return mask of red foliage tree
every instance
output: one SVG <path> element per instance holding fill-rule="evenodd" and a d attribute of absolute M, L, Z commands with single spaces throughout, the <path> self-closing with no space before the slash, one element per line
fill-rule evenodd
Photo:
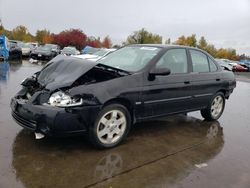
<path fill-rule="evenodd" d="M 87 38 L 87 40 L 86 45 L 96 48 L 101 48 L 102 46 L 102 44 L 99 37 L 97 39 L 94 37 L 91 36 Z"/>
<path fill-rule="evenodd" d="M 75 46 L 78 50 L 82 50 L 86 45 L 87 36 L 79 29 L 71 29 L 69 30 L 65 30 L 58 34 L 54 34 L 52 35 L 52 39 L 53 43 L 57 44 L 62 48 L 68 46 Z"/>
<path fill-rule="evenodd" d="M 109 36 L 107 36 L 103 39 L 102 43 L 102 47 L 106 48 L 110 48 L 112 45 L 111 38 L 110 40 Z"/>

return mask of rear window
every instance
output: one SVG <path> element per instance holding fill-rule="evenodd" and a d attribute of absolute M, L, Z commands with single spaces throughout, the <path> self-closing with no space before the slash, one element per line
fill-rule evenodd
<path fill-rule="evenodd" d="M 211 58 L 208 58 L 209 62 L 210 70 L 212 72 L 216 72 L 218 69 L 216 65 Z"/>
<path fill-rule="evenodd" d="M 208 62 L 207 55 L 206 55 L 203 53 L 199 51 L 195 50 L 189 50 L 190 52 L 191 57 L 192 61 L 193 68 L 193 72 L 209 72 L 209 66 Z"/>

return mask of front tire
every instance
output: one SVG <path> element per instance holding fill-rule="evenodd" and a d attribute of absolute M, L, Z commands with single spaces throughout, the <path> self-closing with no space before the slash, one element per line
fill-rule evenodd
<path fill-rule="evenodd" d="M 110 104 L 102 109 L 99 113 L 96 119 L 94 126 L 91 126 L 89 130 L 89 138 L 92 143 L 98 148 L 111 148 L 116 146 L 125 139 L 130 129 L 131 123 L 131 116 L 126 107 L 120 104 Z"/>
<path fill-rule="evenodd" d="M 222 92 L 218 92 L 212 99 L 207 107 L 207 108 L 201 110 L 201 114 L 204 119 L 208 121 L 213 121 L 219 119 L 222 114 L 224 110 L 225 104 L 225 98 L 223 93 Z"/>

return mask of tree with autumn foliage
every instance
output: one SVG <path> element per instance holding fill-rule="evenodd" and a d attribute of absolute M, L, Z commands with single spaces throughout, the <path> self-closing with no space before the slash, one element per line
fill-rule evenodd
<path fill-rule="evenodd" d="M 86 35 L 82 30 L 78 29 L 69 29 L 71 30 L 66 30 L 61 32 L 58 34 L 53 34 L 51 35 L 52 39 L 52 42 L 59 45 L 62 49 L 63 48 L 67 46 L 75 46 L 78 50 L 82 50 L 85 45 L 86 47 L 86 43 L 87 37 Z"/>
<path fill-rule="evenodd" d="M 35 38 L 37 39 L 35 40 L 41 44 L 51 43 L 53 39 L 51 36 L 50 31 L 45 29 L 41 30 L 37 30 Z"/>
<path fill-rule="evenodd" d="M 0 25 L 0 35 L 4 35 L 8 38 L 10 38 L 8 39 L 12 38 L 12 32 L 8 30 L 5 29 L 3 25 Z"/>
<path fill-rule="evenodd" d="M 89 46 L 93 47 L 94 48 L 101 48 L 102 46 L 101 40 L 100 37 L 96 38 L 92 36 L 91 36 L 87 38 L 86 45 Z"/>
<path fill-rule="evenodd" d="M 191 34 L 193 35 L 186 37 L 183 35 L 177 39 L 174 43 L 174 44 L 181 45 L 196 47 L 197 45 L 196 35 L 195 34 Z"/>
<path fill-rule="evenodd" d="M 227 49 L 224 48 L 216 49 L 214 45 L 210 44 L 208 44 L 204 36 L 202 36 L 199 40 L 197 45 L 197 42 L 195 34 L 190 35 L 192 36 L 185 37 L 184 35 L 178 38 L 176 42 L 175 40 L 175 44 L 188 46 L 197 47 L 207 52 L 211 55 L 216 58 L 223 58 L 233 60 L 238 60 L 241 58 L 236 54 L 236 50 L 234 49 L 229 48 Z"/>
<path fill-rule="evenodd" d="M 0 19 L 0 35 L 5 35 L 8 39 L 15 40 L 19 40 L 25 42 L 29 42 L 36 41 L 41 44 L 52 43 L 58 44 L 62 48 L 66 46 L 75 46 L 78 50 L 82 50 L 86 45 L 97 48 L 109 48 L 113 45 L 109 36 L 106 36 L 102 41 L 99 36 L 98 38 L 91 36 L 87 37 L 87 36 L 82 30 L 78 29 L 72 29 L 63 31 L 58 34 L 51 34 L 50 31 L 45 29 L 37 31 L 35 36 L 32 35 L 25 26 L 21 25 L 18 26 L 12 30 L 5 29 Z M 237 55 L 236 50 L 230 48 L 226 49 L 224 48 L 216 49 L 214 45 L 207 42 L 203 35 L 198 41 L 195 34 L 191 34 L 193 35 L 187 36 L 181 35 L 173 44 L 183 45 L 188 46 L 197 47 L 206 51 L 214 57 L 219 58 L 224 58 L 234 60 L 239 60 L 246 57 L 243 55 Z M 162 44 L 162 38 L 160 35 L 149 32 L 146 29 L 142 28 L 128 36 L 126 42 L 123 43 L 123 45 L 132 44 Z M 169 37 L 165 42 L 165 44 L 170 44 L 172 43 Z M 113 47 L 119 48 L 119 45 L 114 45 Z"/>
<path fill-rule="evenodd" d="M 236 60 L 237 56 L 236 55 L 236 50 L 234 49 L 225 49 L 221 48 L 217 51 L 216 56 L 216 57 L 221 58 Z"/>
<path fill-rule="evenodd" d="M 31 35 L 26 27 L 22 25 L 20 25 L 18 26 L 12 30 L 12 34 L 11 38 L 15 40 L 18 40 L 26 42 L 34 41 L 34 36 Z"/>
<path fill-rule="evenodd" d="M 107 36 L 103 39 L 102 43 L 102 47 L 105 48 L 111 48 L 112 44 L 111 40 L 109 36 Z"/>

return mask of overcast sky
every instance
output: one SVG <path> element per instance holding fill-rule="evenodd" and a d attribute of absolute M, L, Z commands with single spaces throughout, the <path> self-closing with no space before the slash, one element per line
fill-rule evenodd
<path fill-rule="evenodd" d="M 80 28 L 88 35 L 98 36 L 102 37 L 109 35 L 114 43 L 120 43 L 126 40 L 126 37 L 134 31 L 144 27 L 149 31 L 162 35 L 164 40 L 170 37 L 174 41 L 181 35 L 190 35 L 193 33 L 199 37 L 204 35 L 208 42 L 215 44 L 216 47 L 231 47 L 237 49 L 237 53 L 245 53 L 250 55 L 250 0 L 154 0 L 70 0 L 0 0 L 0 17 L 4 25 L 8 29 L 12 29 L 18 25 L 25 25 L 33 35 L 37 29 L 48 29 L 52 32 L 57 33 L 63 30 L 73 28 Z"/>

